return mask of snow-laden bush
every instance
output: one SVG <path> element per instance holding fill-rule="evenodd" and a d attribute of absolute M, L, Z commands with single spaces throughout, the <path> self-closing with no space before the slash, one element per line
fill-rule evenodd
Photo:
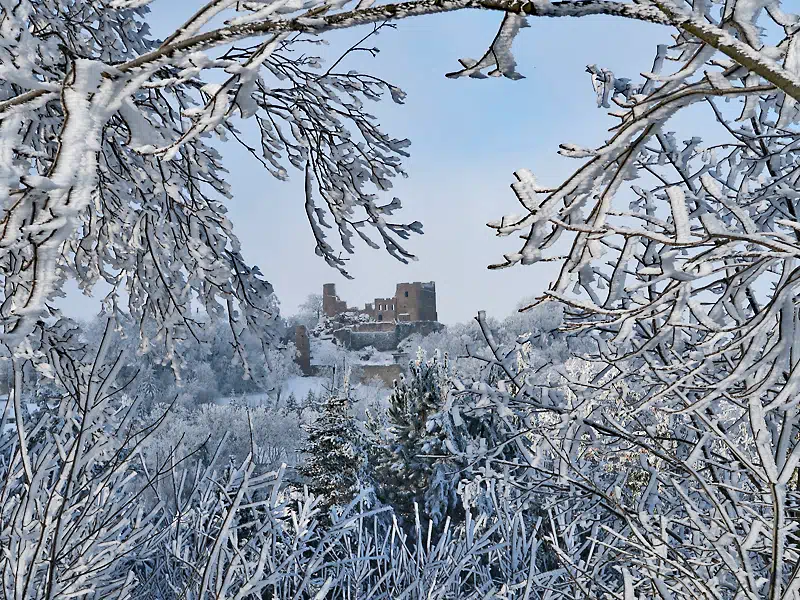
<path fill-rule="evenodd" d="M 448 325 L 441 330 L 427 335 L 414 334 L 401 342 L 400 348 L 409 355 L 414 357 L 419 349 L 431 358 L 437 353 L 447 357 L 453 375 L 467 379 L 479 379 L 488 374 L 483 372 L 491 369 L 491 361 L 487 362 L 487 356 L 484 337 L 478 322 L 472 321 L 467 323 L 459 323 Z M 563 307 L 553 304 L 546 307 L 542 307 L 524 312 L 516 312 L 502 319 L 486 318 L 496 340 L 503 344 L 512 344 L 521 336 L 529 336 L 546 335 L 560 326 L 563 311 Z M 558 362 L 564 360 L 564 348 L 557 349 L 551 348 L 551 359 Z M 518 309 L 529 305 L 530 301 L 523 301 L 518 304 Z"/>
<path fill-rule="evenodd" d="M 207 404 L 192 408 L 176 407 L 171 409 L 166 405 L 159 405 L 144 418 L 145 422 L 159 419 L 163 413 L 163 423 L 150 439 L 143 453 L 148 460 L 158 460 L 176 451 L 180 458 L 191 453 L 200 462 L 209 457 L 225 437 L 224 452 L 226 457 L 231 457 L 236 464 L 242 463 L 251 452 L 253 461 L 261 471 L 276 469 L 282 462 L 292 466 L 297 463 L 304 435 L 301 429 L 301 423 L 294 414 L 286 414 L 274 408 L 261 406 L 251 407 L 239 404 Z M 204 448 L 199 452 L 194 452 L 201 443 Z"/>

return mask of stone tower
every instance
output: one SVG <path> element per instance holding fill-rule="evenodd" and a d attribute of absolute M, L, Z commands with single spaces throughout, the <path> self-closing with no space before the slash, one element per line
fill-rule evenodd
<path fill-rule="evenodd" d="M 397 283 L 395 298 L 396 316 L 397 321 L 438 321 L 436 306 L 436 294 L 434 282 Z"/>
<path fill-rule="evenodd" d="M 348 309 L 346 302 L 339 300 L 338 295 L 337 297 L 335 284 L 331 283 L 323 284 L 323 314 L 328 317 L 332 317 Z"/>

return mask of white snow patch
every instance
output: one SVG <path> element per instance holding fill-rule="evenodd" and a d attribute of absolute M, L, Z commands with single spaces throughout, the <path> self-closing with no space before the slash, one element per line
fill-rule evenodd
<path fill-rule="evenodd" d="M 294 394 L 297 399 L 301 399 L 306 397 L 310 391 L 316 395 L 324 392 L 326 388 L 330 386 L 330 379 L 321 377 L 292 377 L 287 380 L 282 390 L 282 397 Z"/>
<path fill-rule="evenodd" d="M 311 390 L 316 396 L 325 391 L 326 387 L 330 385 L 330 379 L 319 377 L 303 377 L 297 376 L 287 379 L 281 389 L 281 402 L 283 403 L 285 398 L 292 394 L 298 399 L 302 399 L 306 397 Z M 220 398 L 215 402 L 219 405 L 240 404 L 253 407 L 273 404 L 275 400 L 275 394 L 259 393 L 230 396 Z"/>
<path fill-rule="evenodd" d="M 310 338 L 311 365 L 329 365 L 340 364 L 344 358 L 348 353 L 345 349 L 340 347 L 335 344 L 332 338 Z"/>

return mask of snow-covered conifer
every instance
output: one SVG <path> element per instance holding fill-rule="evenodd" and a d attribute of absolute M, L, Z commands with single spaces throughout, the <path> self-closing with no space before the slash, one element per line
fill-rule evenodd
<path fill-rule="evenodd" d="M 447 516 L 453 516 L 458 507 L 457 489 L 458 477 L 456 464 L 450 460 L 445 450 L 446 432 L 435 417 L 443 410 L 450 386 L 447 358 L 435 354 L 429 361 L 421 351 L 409 366 L 409 374 L 395 381 L 385 418 L 386 433 L 375 438 L 381 449 L 373 454 L 377 493 L 383 501 L 393 506 L 398 514 L 408 522 L 413 523 L 417 509 L 437 525 L 442 524 Z M 372 429 L 377 430 L 380 421 L 374 418 Z"/>
<path fill-rule="evenodd" d="M 356 496 L 362 487 L 367 485 L 368 469 L 363 433 L 351 412 L 351 403 L 348 377 L 345 376 L 343 384 L 330 390 L 318 403 L 316 416 L 312 423 L 306 426 L 307 437 L 303 447 L 304 459 L 298 470 L 303 482 L 313 494 L 320 497 L 321 506 L 326 509 L 345 506 Z"/>

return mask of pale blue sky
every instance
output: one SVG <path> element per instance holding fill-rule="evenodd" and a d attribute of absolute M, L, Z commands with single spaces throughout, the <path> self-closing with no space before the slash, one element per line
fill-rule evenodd
<path fill-rule="evenodd" d="M 472 11 L 401 21 L 374 39 L 381 52 L 374 60 L 363 55 L 357 64 L 403 88 L 409 96 L 401 107 L 388 101 L 374 107 L 386 131 L 395 137 L 407 137 L 412 141 L 407 180 L 397 181 L 394 193 L 404 202 L 403 221 L 421 220 L 426 234 L 409 239 L 407 246 L 420 260 L 405 266 L 384 253 L 361 245 L 347 267 L 356 280 L 347 281 L 314 254 L 313 241 L 304 213 L 300 172 L 294 172 L 290 183 L 275 182 L 247 153 L 230 143 L 223 150 L 234 195 L 229 212 L 248 261 L 258 265 L 274 286 L 285 314 L 291 314 L 310 292 L 319 292 L 324 282 L 336 282 L 340 296 L 354 306 L 393 293 L 395 282 L 436 280 L 439 317 L 445 323 L 470 320 L 481 308 L 498 317 L 508 314 L 520 299 L 542 291 L 552 273 L 544 266 L 520 267 L 498 272 L 485 268 L 519 246 L 516 238 L 495 238 L 484 223 L 520 209 L 509 187 L 515 169 L 529 167 L 544 183 L 555 183 L 577 163 L 556 155 L 559 142 L 596 145 L 616 121 L 597 107 L 585 65 L 593 63 L 632 78 L 651 67 L 655 44 L 669 41 L 667 28 L 603 17 L 576 19 L 532 19 L 515 44 L 519 69 L 527 79 L 448 80 L 443 74 L 458 68 L 458 57 L 479 58 L 493 37 L 501 15 Z M 185 19 L 202 2 L 182 0 L 155 0 L 151 24 L 159 38 Z M 365 29 L 331 35 L 334 46 L 364 34 Z"/>

